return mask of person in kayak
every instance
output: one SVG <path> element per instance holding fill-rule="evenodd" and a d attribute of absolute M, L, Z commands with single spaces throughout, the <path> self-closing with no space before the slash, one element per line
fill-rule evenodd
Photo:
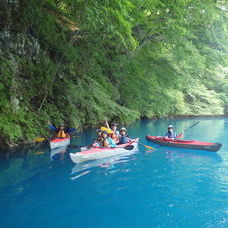
<path fill-rule="evenodd" d="M 101 136 L 102 137 L 100 142 L 100 146 L 102 147 L 106 147 L 107 149 L 107 147 L 114 148 L 116 147 L 116 143 L 114 141 L 106 131 L 102 131 Z"/>
<path fill-rule="evenodd" d="M 114 122 L 110 124 L 110 127 L 107 121 L 106 122 L 107 129 L 108 128 L 114 133 L 111 133 L 111 138 L 116 141 L 118 141 L 119 133 L 118 129 L 117 131 L 118 124 Z"/>
<path fill-rule="evenodd" d="M 118 144 L 125 144 L 130 142 L 131 140 L 128 135 L 127 132 L 126 128 L 123 127 L 120 129 L 119 140 Z"/>
<path fill-rule="evenodd" d="M 57 130 L 56 137 L 59 138 L 65 138 L 70 137 L 68 133 L 66 127 L 65 129 L 64 125 L 60 125 L 60 126 Z"/>
<path fill-rule="evenodd" d="M 94 142 L 90 147 L 94 147 L 99 146 L 102 139 L 102 131 L 103 130 L 99 129 L 97 131 L 97 137 L 95 141 Z"/>
<path fill-rule="evenodd" d="M 173 140 L 177 138 L 181 138 L 183 135 L 182 131 L 178 136 L 176 132 L 174 132 L 174 128 L 173 125 L 169 125 L 168 127 L 168 131 L 165 136 L 164 138 L 167 139 L 173 139 Z"/>

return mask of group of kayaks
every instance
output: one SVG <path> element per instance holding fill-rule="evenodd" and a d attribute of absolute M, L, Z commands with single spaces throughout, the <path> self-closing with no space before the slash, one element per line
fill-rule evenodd
<path fill-rule="evenodd" d="M 79 152 L 77 153 L 70 153 L 71 160 L 75 163 L 81 163 L 87 161 L 100 159 L 117 155 L 124 153 L 128 150 L 137 151 L 138 147 L 139 138 L 135 138 L 137 139 L 134 139 L 130 142 L 126 144 L 117 145 L 117 147 L 113 148 L 108 148 L 94 147 L 88 148 L 86 147 Z M 167 139 L 163 137 L 155 136 L 146 136 L 147 140 L 156 144 L 158 144 L 161 146 L 165 146 L 172 147 L 189 149 L 202 150 L 214 152 L 218 151 L 221 147 L 223 145 L 219 143 L 199 142 L 201 141 L 189 140 L 177 140 Z M 56 138 L 52 140 L 50 140 L 50 147 L 52 150 L 61 147 L 67 147 L 70 143 L 70 137 L 66 138 Z"/>

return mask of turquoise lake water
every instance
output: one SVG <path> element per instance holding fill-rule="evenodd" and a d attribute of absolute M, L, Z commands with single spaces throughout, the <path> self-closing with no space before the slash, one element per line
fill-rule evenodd
<path fill-rule="evenodd" d="M 200 227 L 213 228 L 228 227 L 228 118 L 206 118 L 202 119 L 182 119 L 147 121 L 140 121 L 128 126 L 129 134 L 132 138 L 140 136 L 140 142 L 158 149 L 151 151 L 140 145 L 137 152 L 124 155 L 78 165 L 74 164 L 69 157 L 69 153 L 77 150 L 71 149 L 63 150 L 52 156 L 48 145 L 38 145 L 25 149 L 17 149 L 10 154 L 5 151 L 1 151 L 0 158 L 0 228 L 29 227 L 37 228 L 74 227 L 102 227 L 182 227 Z M 172 148 L 170 147 L 160 147 L 145 140 L 145 135 L 165 135 L 168 124 L 173 124 L 178 133 L 197 121 L 201 122 L 185 133 L 185 139 L 213 142 L 219 142 L 224 144 L 218 153 L 210 152 Z M 91 130 L 82 133 L 81 137 L 72 139 L 72 144 L 83 145 L 88 145 L 95 136 L 95 130 Z"/>

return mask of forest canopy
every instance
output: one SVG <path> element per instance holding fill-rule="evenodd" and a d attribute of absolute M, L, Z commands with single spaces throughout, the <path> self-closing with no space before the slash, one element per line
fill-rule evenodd
<path fill-rule="evenodd" d="M 49 123 L 59 124 L 64 122 L 73 127 L 88 126 L 95 126 L 100 124 L 106 119 L 127 123 L 142 118 L 155 118 L 179 115 L 222 115 L 228 113 L 228 10 L 228 2 L 223 0 L 81 0 L 27 0 L 13 1 L 3 0 L 0 9 L 0 59 L 1 63 L 0 92 L 0 127 L 3 134 L 0 138 L 6 143 L 30 140 L 36 137 L 48 134 L 47 127 Z"/>

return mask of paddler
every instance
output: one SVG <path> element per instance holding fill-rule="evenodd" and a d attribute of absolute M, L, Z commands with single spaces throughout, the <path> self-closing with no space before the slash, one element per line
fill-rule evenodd
<path fill-rule="evenodd" d="M 111 133 L 111 138 L 116 141 L 118 141 L 119 131 L 117 130 L 118 124 L 114 122 L 111 123 L 109 127 L 109 125 L 107 121 L 106 120 L 106 124 L 107 128 L 112 129 L 110 130 L 114 133 Z"/>
<path fill-rule="evenodd" d="M 60 125 L 60 126 L 57 130 L 56 137 L 59 138 L 65 138 L 70 137 L 68 133 L 66 127 L 65 129 L 64 125 Z"/>
<path fill-rule="evenodd" d="M 125 144 L 130 142 L 131 140 L 128 135 L 127 133 L 127 129 L 123 127 L 120 129 L 119 139 L 119 143 L 117 144 Z"/>
<path fill-rule="evenodd" d="M 94 142 L 90 147 L 94 147 L 99 146 L 101 141 L 102 141 L 102 136 L 101 136 L 103 131 L 100 129 L 98 129 L 97 132 L 97 137 L 95 141 Z"/>
<path fill-rule="evenodd" d="M 107 147 L 114 148 L 116 147 L 116 143 L 114 141 L 106 131 L 102 131 L 101 136 L 102 137 L 100 142 L 100 146 L 103 147 Z"/>
<path fill-rule="evenodd" d="M 176 132 L 174 132 L 174 128 L 173 125 L 169 125 L 168 127 L 168 131 L 165 136 L 165 139 L 172 139 L 173 140 L 177 138 L 181 138 L 183 135 L 182 131 L 178 136 Z"/>

